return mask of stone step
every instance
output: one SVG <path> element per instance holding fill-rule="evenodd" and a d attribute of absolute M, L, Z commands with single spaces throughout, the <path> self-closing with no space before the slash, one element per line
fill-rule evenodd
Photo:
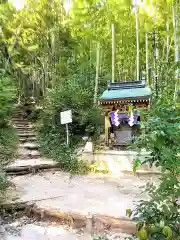
<path fill-rule="evenodd" d="M 22 148 L 21 147 L 18 151 L 18 156 L 22 159 L 30 159 L 28 158 L 33 159 L 31 158 L 35 159 L 40 157 L 40 152 L 36 150 L 29 150 Z"/>
<path fill-rule="evenodd" d="M 27 138 L 36 136 L 36 134 L 32 132 L 24 132 L 26 133 L 22 132 L 18 132 L 18 136 L 21 137 L 26 137 Z"/>
<path fill-rule="evenodd" d="M 13 119 L 24 119 L 24 114 L 20 114 L 20 113 L 16 115 L 12 115 L 11 119 L 12 118 Z"/>
<path fill-rule="evenodd" d="M 21 125 L 15 125 L 15 127 L 21 131 L 22 130 L 27 129 L 28 131 L 33 129 L 33 126 L 27 125 L 21 126 L 23 125 L 19 126 Z"/>
<path fill-rule="evenodd" d="M 25 112 L 21 110 L 17 110 L 19 111 L 15 111 L 11 114 L 13 115 L 24 114 Z"/>
<path fill-rule="evenodd" d="M 20 128 L 22 129 L 17 129 L 17 132 L 20 134 L 25 134 L 25 133 L 29 134 L 33 133 L 32 134 L 34 133 L 33 129 L 23 128 L 25 129 Z"/>
<path fill-rule="evenodd" d="M 31 154 L 22 154 L 18 156 L 23 160 L 34 159 L 39 159 L 41 156 L 39 152 L 38 154 L 36 153 L 37 154 L 33 153 Z"/>
<path fill-rule="evenodd" d="M 20 137 L 20 142 L 23 143 L 32 142 L 34 142 L 38 139 L 35 137 L 27 137 L 29 138 L 24 137 Z"/>
<path fill-rule="evenodd" d="M 14 128 L 18 130 L 33 130 L 33 126 L 27 126 L 29 125 L 24 126 L 18 125 L 20 126 L 14 125 Z"/>
<path fill-rule="evenodd" d="M 16 125 L 27 125 L 31 123 L 26 120 L 15 120 L 17 121 L 12 120 L 12 123 Z"/>
<path fill-rule="evenodd" d="M 30 142 L 25 142 L 27 143 L 20 144 L 20 148 L 24 148 L 30 150 L 37 150 L 39 148 L 38 144 Z"/>
<path fill-rule="evenodd" d="M 12 123 L 16 126 L 21 126 L 19 127 L 28 126 L 34 127 L 33 126 L 30 122 L 26 121 L 22 122 L 16 122 L 12 121 Z"/>
<path fill-rule="evenodd" d="M 27 122 L 28 120 L 23 117 L 21 118 L 22 117 L 12 118 L 14 117 L 11 118 L 13 122 Z"/>

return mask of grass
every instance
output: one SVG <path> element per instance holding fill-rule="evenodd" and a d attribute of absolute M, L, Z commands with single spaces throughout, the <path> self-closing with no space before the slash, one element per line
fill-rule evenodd
<path fill-rule="evenodd" d="M 15 155 L 16 154 L 17 146 L 19 141 L 18 136 L 14 128 L 10 126 L 5 126 L 7 127 L 0 128 L 0 201 L 3 201 L 4 197 L 4 193 L 5 189 L 9 186 L 9 182 L 5 173 L 3 170 L 3 167 L 7 165 Z"/>
<path fill-rule="evenodd" d="M 0 128 L 0 167 L 3 167 L 7 165 L 15 155 L 16 154 L 17 146 L 19 141 L 18 137 L 16 133 L 16 131 L 13 127 L 9 126 L 2 128 Z"/>

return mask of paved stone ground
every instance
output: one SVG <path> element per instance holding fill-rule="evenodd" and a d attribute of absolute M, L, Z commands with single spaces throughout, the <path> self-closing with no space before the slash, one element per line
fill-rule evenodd
<path fill-rule="evenodd" d="M 94 238 L 93 236 L 88 234 L 84 229 L 76 230 L 77 229 L 72 229 L 64 225 L 60 226 L 55 223 L 51 222 L 52 223 L 44 222 L 34 222 L 28 223 L 29 221 L 30 220 L 25 217 L 20 218 L 22 219 L 17 219 L 16 221 L 12 221 L 11 223 L 3 225 L 1 225 L 0 230 L 0 239 L 5 240 L 93 240 Z M 116 240 L 114 239 L 124 240 L 129 235 L 121 234 L 117 234 L 110 232 L 105 232 L 104 235 L 106 238 L 106 240 Z"/>
<path fill-rule="evenodd" d="M 133 208 L 134 204 L 141 199 L 148 197 L 140 192 L 142 191 L 141 187 L 147 183 L 154 180 L 148 177 L 140 177 L 124 175 L 118 178 L 108 177 L 98 175 L 78 176 L 72 176 L 68 173 L 58 172 L 46 172 L 34 175 L 16 176 L 11 178 L 12 183 L 17 187 L 9 189 L 9 202 L 33 201 L 32 200 L 36 201 L 36 206 L 44 208 L 60 210 L 66 212 L 76 212 L 86 214 L 89 212 L 121 217 L 126 217 L 126 208 Z"/>
<path fill-rule="evenodd" d="M 83 232 L 79 233 L 71 230 L 70 229 L 68 230 L 61 226 L 47 226 L 45 227 L 34 224 L 29 224 L 24 226 L 23 226 L 21 230 L 18 235 L 13 235 L 7 232 L 5 232 L 3 238 L 2 236 L 2 240 L 90 240 L 97 239 L 97 237 L 88 234 Z M 124 234 L 106 233 L 105 236 L 107 240 L 114 240 L 116 239 L 123 240 L 130 236 Z"/>
<path fill-rule="evenodd" d="M 4 237 L 2 238 L 5 240 L 56 240 L 60 239 L 65 240 L 78 240 L 78 236 L 74 233 L 67 230 L 62 227 L 50 226 L 46 227 L 42 226 L 39 226 L 35 224 L 30 224 L 23 226 L 21 231 L 20 232 L 19 236 L 14 236 L 10 234 L 6 233 Z"/>

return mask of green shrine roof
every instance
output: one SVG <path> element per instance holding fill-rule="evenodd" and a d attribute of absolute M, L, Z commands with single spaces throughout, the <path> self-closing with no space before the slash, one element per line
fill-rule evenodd
<path fill-rule="evenodd" d="M 127 82 L 111 83 L 110 83 L 107 90 L 105 90 L 99 100 L 102 101 L 114 100 L 129 99 L 149 99 L 151 96 L 151 91 L 149 87 L 147 87 L 143 81 L 131 81 Z"/>

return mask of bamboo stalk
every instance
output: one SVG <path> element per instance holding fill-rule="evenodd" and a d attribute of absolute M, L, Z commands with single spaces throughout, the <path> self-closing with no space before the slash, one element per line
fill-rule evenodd
<path fill-rule="evenodd" d="M 115 80 L 115 26 L 113 23 L 111 27 L 112 33 L 112 82 L 116 81 Z"/>
<path fill-rule="evenodd" d="M 139 75 L 140 75 L 139 71 L 140 73 L 139 66 L 139 23 L 138 12 L 138 8 L 139 7 L 135 6 L 135 10 L 136 26 L 136 78 L 138 82 L 139 79 Z"/>
<path fill-rule="evenodd" d="M 148 86 L 150 86 L 149 77 L 149 63 L 148 48 L 148 35 L 146 32 L 145 36 L 146 40 L 145 42 L 146 48 L 146 81 L 148 82 Z"/>
<path fill-rule="evenodd" d="M 96 58 L 96 74 L 95 81 L 94 96 L 94 104 L 98 103 L 97 102 L 98 88 L 99 74 L 100 59 L 100 42 L 97 43 Z"/>
<path fill-rule="evenodd" d="M 169 39 L 169 29 L 170 31 L 169 24 L 169 20 L 167 20 L 166 27 L 167 32 L 166 45 L 166 60 L 168 63 L 169 49 L 170 42 Z"/>
<path fill-rule="evenodd" d="M 174 34 L 174 59 L 175 63 L 178 63 L 179 59 L 179 54 L 178 37 L 178 5 L 176 0 L 175 2 L 172 6 L 172 16 L 173 20 Z M 175 81 L 174 98 L 174 102 L 176 101 L 178 89 L 179 79 L 179 69 L 177 65 L 175 73 Z"/>

